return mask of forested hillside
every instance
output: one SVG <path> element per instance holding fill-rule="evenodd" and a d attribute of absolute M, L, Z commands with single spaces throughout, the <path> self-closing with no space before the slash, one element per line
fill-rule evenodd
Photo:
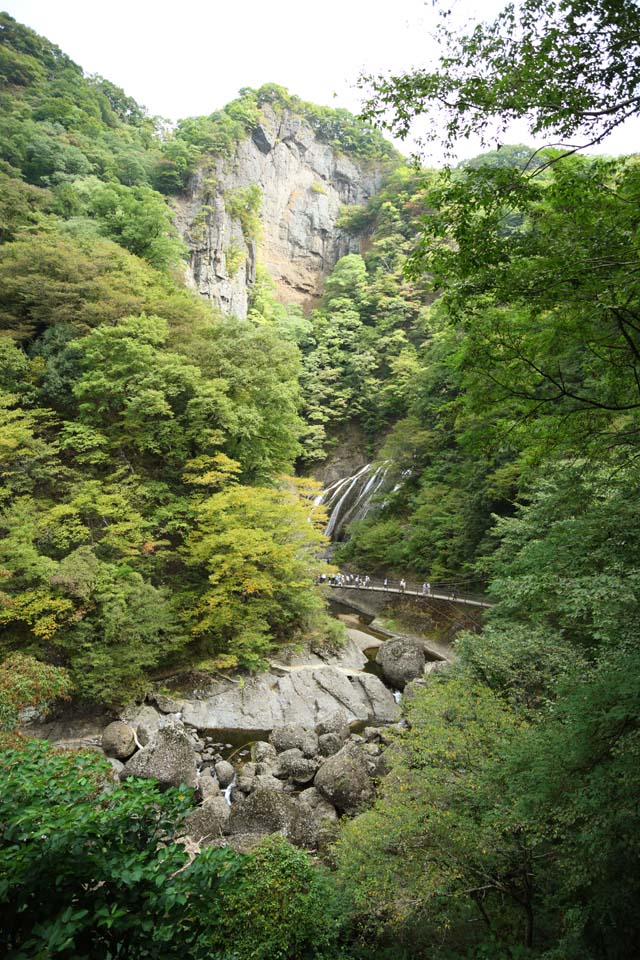
<path fill-rule="evenodd" d="M 3 577 L 2 650 L 26 652 L 70 668 L 77 696 L 113 705 L 147 689 L 154 671 L 184 667 L 260 667 L 271 644 L 309 637 L 321 642 L 335 631 L 312 587 L 323 529 L 304 484 L 278 479 L 293 469 L 301 434 L 298 348 L 270 325 L 224 319 L 183 287 L 181 280 L 182 246 L 173 227 L 171 208 L 154 186 L 167 186 L 167 156 L 178 142 L 195 164 L 200 148 L 184 129 L 164 138 L 145 111 L 106 81 L 89 78 L 57 48 L 5 16 L 3 20 L 2 239 L 0 258 L 2 321 L 3 514 L 0 552 Z M 234 108 L 196 126 L 238 137 L 248 135 Z M 257 92 L 242 97 L 257 110 Z"/>
<path fill-rule="evenodd" d="M 504 148 L 439 177 L 426 197 L 429 209 L 409 258 L 409 277 L 430 281 L 441 294 L 430 310 L 403 417 L 391 430 L 384 449 L 411 472 L 401 494 L 360 526 L 343 552 L 360 562 L 415 564 L 417 569 L 484 574 L 495 604 L 481 634 L 458 637 L 456 665 L 449 675 L 416 695 L 407 708 L 409 724 L 375 807 L 345 827 L 338 845 L 338 871 L 365 928 L 406 942 L 406 956 L 457 957 L 633 958 L 639 953 L 637 772 L 640 680 L 638 646 L 638 451 L 640 291 L 638 286 L 639 158 L 582 157 L 574 147 L 537 152 Z M 443 32 L 443 57 L 436 69 L 376 80 L 368 111 L 402 133 L 415 116 L 426 112 L 432 136 L 452 146 L 458 136 L 524 116 L 533 131 L 596 142 L 638 109 L 638 5 L 524 1 L 466 35 Z"/>
<path fill-rule="evenodd" d="M 3 14 L 0 18 L 2 97 L 0 191 L 0 498 L 0 654 L 0 726 L 13 729 L 20 706 L 60 694 L 116 709 L 170 673 L 235 671 L 259 671 L 276 648 L 289 643 L 336 644 L 341 632 L 315 582 L 323 571 L 324 519 L 309 473 L 331 456 L 342 430 L 356 427 L 373 461 L 385 462 L 389 477 L 373 512 L 352 527 L 333 558 L 350 570 L 422 579 L 482 580 L 492 605 L 481 630 L 458 635 L 453 665 L 418 680 L 404 695 L 402 724 L 383 758 L 376 800 L 342 825 L 314 861 L 277 838 L 250 856 L 181 846 L 181 825 L 190 804 L 188 788 L 164 793 L 133 779 L 104 791 L 105 769 L 96 758 L 54 753 L 32 743 L 5 754 L 0 858 L 10 878 L 0 892 L 12 906 L 8 956 L 166 957 L 483 960 L 634 960 L 640 953 L 639 793 L 640 789 L 640 446 L 639 157 L 589 156 L 572 147 L 501 146 L 449 169 L 425 169 L 403 162 L 377 131 L 349 114 L 303 103 L 275 85 L 242 92 L 225 110 L 166 129 L 109 81 L 90 77 L 47 41 Z M 597 142 L 639 107 L 639 15 L 635 1 L 525 0 L 466 36 L 452 35 L 444 11 L 442 62 L 433 70 L 374 80 L 366 114 L 399 134 L 424 112 L 435 136 L 453 150 L 455 139 L 524 117 L 533 133 Z M 193 179 L 254 132 L 265 108 L 292 111 L 338 152 L 382 167 L 380 188 L 366 203 L 345 205 L 337 225 L 360 249 L 338 260 L 309 309 L 280 302 L 268 273 L 258 262 L 246 320 L 224 317 L 184 285 L 185 248 L 176 231 L 173 206 Z M 256 193 L 231 197 L 239 223 L 257 237 L 261 207 Z M 42 924 L 27 928 L 23 919 L 55 883 L 59 895 Z M 57 855 L 43 865 L 37 843 L 59 835 Z"/>

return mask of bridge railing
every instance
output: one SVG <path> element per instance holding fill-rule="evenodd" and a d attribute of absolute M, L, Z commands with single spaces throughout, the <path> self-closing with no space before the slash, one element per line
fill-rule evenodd
<path fill-rule="evenodd" d="M 475 581 L 434 582 L 406 580 L 404 589 L 401 584 L 401 580 L 388 578 L 375 578 L 359 575 L 344 575 L 328 577 L 326 583 L 330 586 L 336 588 L 356 589 L 382 591 L 397 594 L 405 594 L 427 598 L 465 601 L 471 603 L 488 607 L 492 605 L 484 593 L 471 591 L 462 588 L 468 583 L 479 582 Z"/>

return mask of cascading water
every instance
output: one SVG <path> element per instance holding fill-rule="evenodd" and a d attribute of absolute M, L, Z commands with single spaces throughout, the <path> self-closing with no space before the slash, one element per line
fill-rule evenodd
<path fill-rule="evenodd" d="M 334 542 L 345 539 L 345 531 L 348 524 L 366 517 L 374 503 L 374 498 L 384 485 L 388 468 L 388 461 L 377 464 L 369 463 L 351 476 L 337 480 L 326 489 L 316 501 L 327 507 L 329 519 L 325 532 Z"/>

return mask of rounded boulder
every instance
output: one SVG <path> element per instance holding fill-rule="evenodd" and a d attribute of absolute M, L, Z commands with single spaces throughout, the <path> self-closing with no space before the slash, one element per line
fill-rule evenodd
<path fill-rule="evenodd" d="M 108 757 L 123 761 L 132 756 L 136 749 L 135 736 L 134 731 L 130 725 L 122 721 L 114 721 L 107 726 L 103 732 L 102 737 L 102 748 Z"/>
<path fill-rule="evenodd" d="M 373 798 L 374 790 L 367 763 L 357 750 L 351 749 L 347 746 L 326 760 L 319 769 L 314 781 L 314 785 L 324 798 L 337 809 L 339 813 L 353 813 Z"/>
<path fill-rule="evenodd" d="M 387 682 L 398 689 L 404 689 L 406 684 L 422 675 L 425 667 L 425 657 L 424 650 L 420 643 L 409 639 L 397 638 L 383 644 L 379 650 L 376 660 L 380 667 Z"/>

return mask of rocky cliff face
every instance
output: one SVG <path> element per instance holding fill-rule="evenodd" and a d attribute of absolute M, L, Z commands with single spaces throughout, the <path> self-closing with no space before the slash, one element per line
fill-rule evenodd
<path fill-rule="evenodd" d="M 246 318 L 250 290 L 258 262 L 265 267 L 274 279 L 280 301 L 309 306 L 320 292 L 322 281 L 340 257 L 359 250 L 359 241 L 336 227 L 341 205 L 364 204 L 380 185 L 381 171 L 337 153 L 332 147 L 320 141 L 309 124 L 291 110 L 263 106 L 262 121 L 248 138 L 238 143 L 230 157 L 214 159 L 194 176 L 187 193 L 176 202 L 176 223 L 190 250 L 188 283 L 226 313 Z"/>

